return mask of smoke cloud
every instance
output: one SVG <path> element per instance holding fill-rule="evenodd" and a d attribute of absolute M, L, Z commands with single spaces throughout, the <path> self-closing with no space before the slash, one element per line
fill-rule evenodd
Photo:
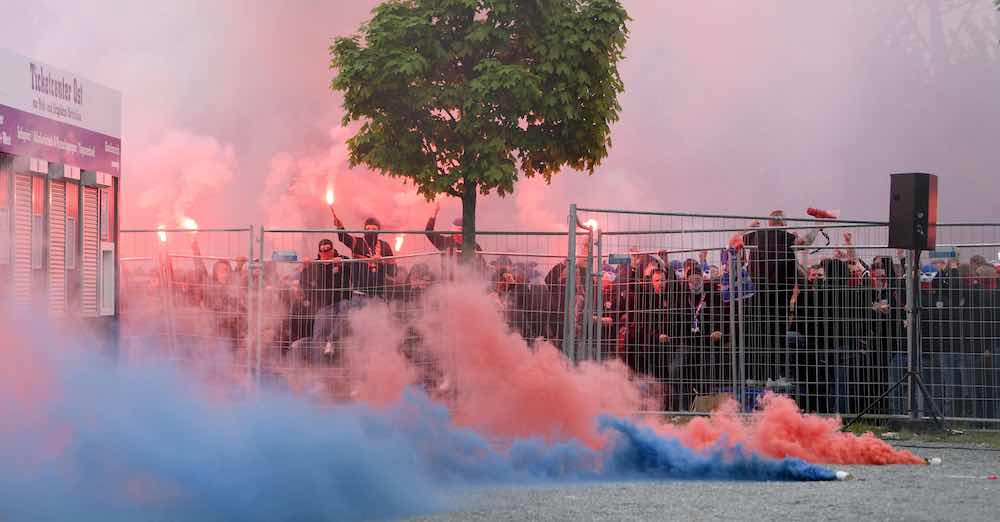
<path fill-rule="evenodd" d="M 205 209 L 209 209 L 208 217 L 220 218 L 211 214 L 213 203 L 223 196 L 223 192 L 232 183 L 236 164 L 236 155 L 233 146 L 219 143 L 215 138 L 178 131 L 169 131 L 158 142 L 137 152 L 133 162 L 136 169 L 154 178 L 153 185 L 138 194 L 137 203 L 141 210 L 154 212 L 158 223 L 170 228 L 181 227 L 184 218 L 193 213 L 205 216 Z"/>
<path fill-rule="evenodd" d="M 990 0 L 945 3 L 908 0 L 831 2 L 819 6 L 780 1 L 740 6 L 714 0 L 692 4 L 625 1 L 633 20 L 622 73 L 626 88 L 609 158 L 593 177 L 566 171 L 545 188 L 533 181 L 521 182 L 511 199 L 488 198 L 479 205 L 481 226 L 543 228 L 559 225 L 570 201 L 587 206 L 746 213 L 782 208 L 799 215 L 807 206 L 841 208 L 845 218 L 885 218 L 888 173 L 921 170 L 940 174 L 940 218 L 951 221 L 992 217 L 991 183 L 1000 157 L 991 140 L 1000 132 L 1000 17 Z M 125 192 L 123 218 L 125 226 L 153 226 L 165 209 L 140 205 L 141 194 L 166 185 L 170 170 L 147 168 L 143 161 L 173 133 L 210 139 L 236 156 L 231 180 L 213 184 L 212 206 L 198 205 L 198 223 L 231 226 L 265 222 L 290 226 L 329 224 L 319 194 L 311 193 L 316 178 L 336 177 L 345 221 L 355 222 L 372 214 L 397 227 L 426 220 L 426 205 L 408 198 L 413 188 L 346 165 L 338 94 L 330 92 L 327 47 L 331 37 L 353 33 L 369 16 L 375 1 L 320 3 L 302 1 L 252 7 L 235 0 L 205 3 L 187 0 L 147 6 L 126 6 L 107 0 L 83 4 L 61 0 L 41 0 L 28 9 L 7 8 L 0 27 L 13 49 L 120 89 L 124 94 Z M 178 153 L 174 162 L 195 164 L 205 160 L 198 146 Z M 442 220 L 458 216 L 458 202 L 445 199 Z"/>
<path fill-rule="evenodd" d="M 0 357 L 0 394 L 20 400 L 0 402 L 4 423 L 0 436 L 0 514 L 11 519 L 88 518 L 166 520 L 221 517 L 254 520 L 330 518 L 344 520 L 396 517 L 447 508 L 440 495 L 447 487 L 546 480 L 673 479 L 834 480 L 833 471 L 795 459 L 771 460 L 737 447 L 718 446 L 696 453 L 675 439 L 664 439 L 626 419 L 613 417 L 590 418 L 609 442 L 593 448 L 568 435 L 550 441 L 546 430 L 525 430 L 525 436 L 506 438 L 504 434 L 469 428 L 422 392 L 410 388 L 375 410 L 364 404 L 330 406 L 266 387 L 248 396 L 219 397 L 201 381 L 162 360 L 144 360 L 123 366 L 101 356 L 94 345 L 58 336 L 43 324 L 5 313 L 0 329 L 9 341 Z M 380 310 L 360 314 L 358 321 L 380 320 Z M 361 349 L 383 352 L 385 347 L 368 344 Z"/>

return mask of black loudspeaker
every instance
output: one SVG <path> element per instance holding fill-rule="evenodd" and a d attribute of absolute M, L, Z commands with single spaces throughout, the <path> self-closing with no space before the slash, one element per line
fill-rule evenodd
<path fill-rule="evenodd" d="M 936 246 L 937 204 L 937 176 L 924 173 L 891 174 L 889 232 L 888 247 L 910 250 L 933 250 Z"/>

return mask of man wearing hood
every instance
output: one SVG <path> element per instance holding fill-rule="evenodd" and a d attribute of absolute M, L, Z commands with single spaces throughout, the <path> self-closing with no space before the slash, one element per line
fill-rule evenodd
<path fill-rule="evenodd" d="M 367 262 L 354 261 L 350 266 L 351 279 L 356 290 L 371 296 L 383 297 L 386 293 L 387 279 L 395 278 L 396 270 L 395 262 L 384 260 L 393 256 L 392 248 L 387 242 L 378 238 L 381 224 L 375 217 L 368 217 L 363 225 L 364 234 L 360 236 L 353 236 L 345 232 L 338 232 L 338 239 L 351 250 L 351 254 L 354 259 L 367 259 Z M 330 209 L 333 216 L 335 226 L 342 231 L 346 229 L 331 205 Z"/>
<path fill-rule="evenodd" d="M 445 235 L 435 231 L 435 224 L 440 208 L 439 204 L 435 203 L 434 210 L 425 227 L 426 236 L 433 246 L 440 251 L 446 251 L 450 250 L 457 251 L 461 250 L 463 239 L 462 228 L 463 222 L 461 218 L 456 219 L 452 224 L 457 228 L 451 235 Z M 483 251 L 478 242 L 475 246 L 475 251 Z"/>

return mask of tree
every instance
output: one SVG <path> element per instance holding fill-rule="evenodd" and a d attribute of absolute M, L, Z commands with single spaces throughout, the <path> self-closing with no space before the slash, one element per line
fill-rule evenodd
<path fill-rule="evenodd" d="M 493 190 L 502 197 L 512 192 L 519 173 L 527 177 L 542 176 L 547 182 L 565 166 L 592 174 L 611 146 L 610 125 L 618 119 L 623 84 L 617 69 L 627 38 L 627 13 L 618 0 L 388 0 L 374 9 L 372 19 L 361 27 L 358 35 L 336 38 L 331 46 L 332 88 L 343 93 L 344 125 L 360 122 L 360 128 L 348 142 L 351 166 L 363 164 L 386 175 L 408 179 L 428 201 L 440 194 L 461 198 L 463 209 L 463 256 L 467 261 L 474 254 L 476 194 L 489 195 Z"/>

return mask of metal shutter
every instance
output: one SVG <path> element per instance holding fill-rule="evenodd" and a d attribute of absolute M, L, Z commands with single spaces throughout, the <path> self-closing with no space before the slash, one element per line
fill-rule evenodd
<path fill-rule="evenodd" d="M 60 316 L 65 314 L 66 308 L 66 282 L 65 259 L 66 237 L 66 198 L 65 181 L 51 181 L 49 191 L 49 254 L 48 259 L 49 281 L 48 288 L 49 310 L 53 315 Z"/>
<path fill-rule="evenodd" d="M 81 315 L 85 317 L 98 317 L 98 190 L 93 187 L 83 187 L 83 201 L 82 216 L 83 230 L 82 245 L 83 249 L 81 263 Z"/>
<path fill-rule="evenodd" d="M 15 174 L 14 179 L 14 257 L 13 261 L 14 303 L 26 306 L 31 301 L 32 281 L 32 244 L 31 240 L 32 224 L 32 177 L 29 175 Z"/>

